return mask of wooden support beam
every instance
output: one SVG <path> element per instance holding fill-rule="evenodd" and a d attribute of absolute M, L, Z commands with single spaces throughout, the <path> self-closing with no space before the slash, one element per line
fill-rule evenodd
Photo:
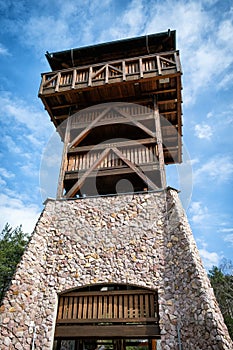
<path fill-rule="evenodd" d="M 134 119 L 131 115 L 115 107 L 114 109 L 121 115 L 125 117 L 128 122 L 132 123 L 136 126 L 141 129 L 146 133 L 152 137 L 155 137 L 155 132 L 152 131 L 142 124 Z"/>
<path fill-rule="evenodd" d="M 113 152 L 127 164 L 142 180 L 150 187 L 155 190 L 159 189 L 158 188 L 146 175 L 142 173 L 142 171 L 138 168 L 122 154 L 122 152 L 115 147 L 112 147 Z"/>
<path fill-rule="evenodd" d="M 65 173 L 67 166 L 68 161 L 67 154 L 68 145 L 70 140 L 70 131 L 71 121 L 71 117 L 70 117 L 67 119 L 66 126 L 63 149 L 62 158 L 59 176 L 57 192 L 57 197 L 58 199 L 62 198 L 63 194 L 64 186 L 64 179 Z"/>
<path fill-rule="evenodd" d="M 97 168 L 97 167 L 108 154 L 110 152 L 110 148 L 107 148 L 102 152 L 100 156 L 93 164 L 83 175 L 72 187 L 65 196 L 65 198 L 71 198 L 77 193 L 84 183 L 89 174 L 95 169 Z"/>
<path fill-rule="evenodd" d="M 166 187 L 166 180 L 165 169 L 164 160 L 163 145 L 161 128 L 160 117 L 158 108 L 155 104 L 154 109 L 155 122 L 156 130 L 156 134 L 158 150 L 159 166 L 160 169 L 161 183 L 162 188 L 165 189 Z"/>
<path fill-rule="evenodd" d="M 75 325 L 57 326 L 55 330 L 55 339 L 60 338 L 68 339 L 69 338 L 81 338 L 85 337 L 92 338 L 90 337 L 103 338 L 112 338 L 116 337 L 123 338 L 128 338 L 153 337 L 160 337 L 160 330 L 158 324 L 152 325 L 119 325 L 97 326 L 99 325 L 93 326 L 94 325 L 89 326 L 81 325 L 82 326 Z"/>
<path fill-rule="evenodd" d="M 145 138 L 147 139 L 142 139 L 132 140 L 117 142 L 118 143 L 113 145 L 118 145 L 116 146 L 118 147 L 127 147 L 141 145 L 155 144 L 156 142 L 156 138 Z M 94 146 L 93 145 L 87 146 L 83 146 L 69 149 L 67 153 L 72 154 L 82 152 L 88 152 L 92 150 L 97 150 L 104 149 L 107 147 L 111 147 L 112 145 L 112 144 L 101 143 Z"/>
<path fill-rule="evenodd" d="M 88 135 L 91 130 L 96 124 L 104 115 L 108 113 L 111 108 L 112 107 L 109 107 L 105 109 L 104 110 L 97 118 L 93 120 L 91 124 L 86 127 L 72 142 L 71 141 L 70 148 L 77 145 L 79 143 Z"/>

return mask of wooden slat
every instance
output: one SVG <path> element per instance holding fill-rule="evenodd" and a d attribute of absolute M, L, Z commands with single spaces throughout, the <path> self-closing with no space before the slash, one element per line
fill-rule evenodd
<path fill-rule="evenodd" d="M 101 319 L 103 315 L 102 310 L 103 309 L 102 300 L 103 297 L 101 296 L 99 296 L 98 305 L 98 319 Z"/>
<path fill-rule="evenodd" d="M 138 295 L 136 294 L 134 294 L 134 304 L 135 316 L 134 314 L 135 318 L 138 318 L 139 316 L 139 310 L 138 299 Z"/>
<path fill-rule="evenodd" d="M 88 297 L 86 296 L 84 296 L 83 301 L 83 314 L 82 315 L 83 319 L 86 319 L 87 317 L 87 307 Z"/>
<path fill-rule="evenodd" d="M 64 300 L 64 305 L 62 318 L 67 318 L 68 314 L 68 302 L 69 298 L 67 297 L 65 297 Z"/>
<path fill-rule="evenodd" d="M 102 317 L 105 318 L 107 318 L 108 304 L 108 296 L 104 296 L 103 299 L 103 313 Z"/>
<path fill-rule="evenodd" d="M 83 298 L 81 295 L 78 299 L 78 319 L 82 319 L 83 304 Z"/>
<path fill-rule="evenodd" d="M 69 297 L 68 300 L 68 309 L 67 318 L 70 319 L 72 318 L 73 310 L 73 297 Z"/>
<path fill-rule="evenodd" d="M 108 314 L 109 318 L 113 318 L 113 296 L 111 296 L 113 295 L 109 296 L 108 309 Z"/>
<path fill-rule="evenodd" d="M 145 301 L 145 317 L 150 317 L 150 313 L 149 300 L 149 296 L 147 293 L 144 297 Z"/>
<path fill-rule="evenodd" d="M 93 319 L 96 319 L 98 314 L 98 296 L 94 296 L 93 299 Z"/>
<path fill-rule="evenodd" d="M 123 296 L 121 295 L 119 295 L 118 302 L 119 302 L 118 307 L 119 310 L 118 311 L 119 318 L 124 318 L 123 313 Z"/>
<path fill-rule="evenodd" d="M 113 318 L 117 319 L 118 317 L 118 309 L 119 311 L 118 302 L 118 295 L 115 295 L 113 296 L 114 300 L 114 313 Z"/>
<path fill-rule="evenodd" d="M 123 317 L 127 319 L 128 317 L 128 309 L 129 311 L 128 300 L 129 296 L 128 295 L 124 295 L 123 298 L 123 311 L 124 309 L 123 315 L 124 315 Z"/>
<path fill-rule="evenodd" d="M 143 317 L 144 317 L 144 297 L 145 296 L 141 295 L 139 297 L 139 308 L 140 318 Z"/>
<path fill-rule="evenodd" d="M 72 317 L 73 319 L 77 319 L 77 315 L 78 305 L 78 298 L 76 297 L 73 298 L 74 302 L 73 309 L 73 313 Z"/>
<path fill-rule="evenodd" d="M 88 317 L 87 315 L 88 319 L 93 319 L 92 311 L 93 309 L 93 298 L 90 294 L 90 296 L 88 296 Z"/>
<path fill-rule="evenodd" d="M 134 314 L 133 316 L 133 295 L 129 295 L 129 318 L 133 318 Z"/>
<path fill-rule="evenodd" d="M 155 296 L 152 294 L 150 294 L 149 297 L 150 301 L 149 308 L 150 312 L 149 317 L 155 317 Z"/>
<path fill-rule="evenodd" d="M 64 301 L 64 297 L 60 297 L 59 302 L 58 313 L 57 317 L 58 319 L 62 319 L 63 317 L 63 311 Z"/>

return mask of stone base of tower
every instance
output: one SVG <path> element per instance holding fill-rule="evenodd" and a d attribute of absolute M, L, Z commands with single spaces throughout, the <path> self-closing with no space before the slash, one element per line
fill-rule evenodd
<path fill-rule="evenodd" d="M 88 198 L 80 200 L 48 200 L 35 228 L 33 235 L 20 263 L 1 307 L 1 329 L 0 346 L 1 350 L 16 349 L 53 349 L 59 293 L 72 289 L 89 285 L 114 283 L 131 285 L 158 291 L 159 317 L 161 350 L 181 349 L 186 350 L 231 349 L 232 344 L 205 271 L 202 265 L 191 231 L 175 190 L 170 189 L 164 192 L 135 195 L 126 195 L 111 197 Z"/>

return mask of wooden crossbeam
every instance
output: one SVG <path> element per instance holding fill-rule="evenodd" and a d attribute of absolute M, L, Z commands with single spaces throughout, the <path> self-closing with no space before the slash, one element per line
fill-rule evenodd
<path fill-rule="evenodd" d="M 134 164 L 123 155 L 122 152 L 115 147 L 112 148 L 112 149 L 114 153 L 126 163 L 140 178 L 152 188 L 152 189 L 156 190 L 159 188 L 144 174 L 143 174 L 141 170 L 134 165 L 136 164 Z"/>
<path fill-rule="evenodd" d="M 127 113 L 115 107 L 114 109 L 121 115 L 126 118 L 127 121 L 134 124 L 136 126 L 141 129 L 145 132 L 152 137 L 155 137 L 155 133 L 141 123 L 135 120 Z"/>
<path fill-rule="evenodd" d="M 93 74 L 92 72 L 92 79 L 96 77 L 98 75 L 103 71 L 105 70 L 107 65 L 106 64 L 102 67 L 96 72 Z"/>
<path fill-rule="evenodd" d="M 167 62 L 168 63 L 172 63 L 170 64 L 174 65 L 177 63 L 173 61 L 164 57 L 160 56 L 160 60 L 163 61 Z"/>
<path fill-rule="evenodd" d="M 66 192 L 65 198 L 72 198 L 78 191 L 81 188 L 89 174 L 95 169 L 98 167 L 98 166 L 102 161 L 108 154 L 110 152 L 110 148 L 106 148 L 100 155 L 100 156 L 93 164 L 83 175 L 72 187 L 67 193 Z"/>
<path fill-rule="evenodd" d="M 69 147 L 70 148 L 75 146 L 79 143 L 88 135 L 91 130 L 95 125 L 102 117 L 108 113 L 111 108 L 112 107 L 108 107 L 101 113 L 100 114 L 97 118 L 92 121 L 92 123 L 85 128 L 71 143 Z"/>

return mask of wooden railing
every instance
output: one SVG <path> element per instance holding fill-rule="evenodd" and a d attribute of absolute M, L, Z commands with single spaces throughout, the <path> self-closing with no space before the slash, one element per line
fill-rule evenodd
<path fill-rule="evenodd" d="M 39 93 L 40 95 L 48 93 L 52 93 L 72 89 L 78 89 L 112 83 L 116 83 L 144 78 L 149 78 L 158 75 L 165 76 L 171 73 L 176 73 L 181 72 L 181 68 L 179 56 L 179 52 L 176 51 L 162 53 L 149 55 L 133 58 L 86 66 L 72 68 L 54 72 L 47 73 L 43 73 Z"/>
<path fill-rule="evenodd" d="M 138 145 L 134 146 L 121 148 L 118 147 L 124 157 L 125 157 L 134 164 L 140 165 L 145 164 L 151 164 L 156 162 L 157 158 L 155 153 L 156 149 L 155 145 L 144 146 L 142 145 Z M 92 151 L 73 154 L 68 154 L 68 160 L 67 167 L 66 171 L 83 171 L 90 168 L 101 155 L 103 151 L 102 149 L 92 150 Z M 96 169 L 116 168 L 125 166 L 124 161 L 117 156 L 113 151 L 110 151 L 100 164 L 98 165 Z M 103 144 L 103 149 L 106 149 L 106 145 Z"/>
<path fill-rule="evenodd" d="M 157 296 L 154 292 L 138 290 L 134 290 L 130 291 L 85 292 L 76 292 L 65 294 L 59 297 L 59 302 L 57 320 L 57 324 L 62 323 L 99 323 L 103 324 L 120 323 L 154 323 L 158 322 L 158 313 Z"/>

